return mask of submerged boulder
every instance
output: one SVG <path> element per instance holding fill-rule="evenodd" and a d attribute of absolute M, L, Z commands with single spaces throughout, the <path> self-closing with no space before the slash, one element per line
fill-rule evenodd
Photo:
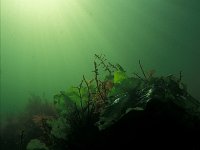
<path fill-rule="evenodd" d="M 200 102 L 191 96 L 187 91 L 186 86 L 182 83 L 176 78 L 172 76 L 168 76 L 166 77 L 152 78 L 148 80 L 141 80 L 138 83 L 138 79 L 131 78 L 126 80 L 133 80 L 130 82 L 137 82 L 137 87 L 135 84 L 134 88 L 129 88 L 125 94 L 115 99 L 109 106 L 105 107 L 105 109 L 100 115 L 100 120 L 96 123 L 101 133 L 101 138 L 102 144 L 104 149 L 108 144 L 115 148 L 125 145 L 134 146 L 138 146 L 143 147 L 137 143 L 144 143 L 149 142 L 153 145 L 149 146 L 150 147 L 156 148 L 157 144 L 153 142 L 158 142 L 164 144 L 169 148 L 179 148 L 183 147 L 191 149 L 196 149 L 200 148 L 200 145 L 196 136 L 200 136 Z M 104 142 L 108 140 L 110 142 Z"/>
<path fill-rule="evenodd" d="M 168 77 L 152 78 L 149 80 L 142 80 L 138 81 L 138 79 L 133 78 L 125 79 L 129 81 L 126 81 L 117 88 L 121 88 L 129 82 L 134 83 L 128 90 L 124 92 L 120 95 L 109 105 L 103 110 L 100 116 L 100 120 L 96 123 L 100 130 L 105 129 L 118 121 L 128 113 L 142 112 L 155 113 L 155 115 L 163 115 L 163 120 L 165 116 L 173 118 L 178 117 L 177 119 L 181 119 L 186 123 L 191 124 L 195 119 L 200 120 L 200 102 L 192 97 L 187 91 L 185 85 L 179 81 L 175 77 L 169 76 Z"/>

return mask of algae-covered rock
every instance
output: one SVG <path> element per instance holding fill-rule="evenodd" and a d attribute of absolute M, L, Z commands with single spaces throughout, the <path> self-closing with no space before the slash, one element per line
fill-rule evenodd
<path fill-rule="evenodd" d="M 36 139 L 32 139 L 28 144 L 27 146 L 27 150 L 49 150 L 44 143 L 43 144 L 40 140 Z"/>
<path fill-rule="evenodd" d="M 149 111 L 153 112 L 156 111 L 156 113 L 160 114 L 164 113 L 163 118 L 167 115 L 168 117 L 175 118 L 178 113 L 179 115 L 179 119 L 183 121 L 184 119 L 184 123 L 189 123 L 190 121 L 194 121 L 194 118 L 200 120 L 200 102 L 192 97 L 187 91 L 184 85 L 176 78 L 172 76 L 168 76 L 166 77 L 162 77 L 152 78 L 148 80 L 143 80 L 135 78 L 128 78 L 119 84 L 114 87 L 111 95 L 113 94 L 119 93 L 117 97 L 113 100 L 111 104 L 108 105 L 100 115 L 100 119 L 97 123 L 98 129 L 102 130 L 107 128 L 118 122 L 124 116 L 131 111 L 135 112 L 136 111 L 144 111 L 149 113 Z"/>
<path fill-rule="evenodd" d="M 124 95 L 116 99 L 111 105 L 106 107 L 104 111 L 103 111 L 99 121 L 98 120 L 97 124 L 100 130 L 104 129 L 115 123 L 126 113 L 126 109 L 128 109 L 128 105 L 127 105 L 129 100 L 129 96 L 126 94 L 124 94 Z"/>

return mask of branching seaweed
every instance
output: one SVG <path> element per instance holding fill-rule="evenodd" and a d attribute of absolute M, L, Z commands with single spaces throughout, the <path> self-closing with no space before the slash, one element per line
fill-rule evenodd
<path fill-rule="evenodd" d="M 182 80 L 182 71 L 180 71 L 179 74 L 179 82 L 183 81 Z"/>
<path fill-rule="evenodd" d="M 141 64 L 140 59 L 139 61 L 139 65 L 144 77 L 145 77 L 146 80 L 147 78 L 142 65 Z"/>
<path fill-rule="evenodd" d="M 78 91 L 78 95 L 80 99 L 81 110 L 82 109 L 83 111 L 83 100 L 81 91 L 83 83 L 83 80 L 81 80 L 81 84 L 80 82 L 79 86 L 73 88 L 76 88 Z"/>
<path fill-rule="evenodd" d="M 24 136 L 24 132 L 26 131 L 22 130 L 21 129 L 20 138 L 19 150 L 22 150 L 23 148 Z"/>
<path fill-rule="evenodd" d="M 101 54 L 102 55 L 95 54 L 95 60 L 96 58 L 99 62 L 97 66 L 99 67 L 102 66 L 102 69 L 103 67 L 104 71 L 108 71 L 109 75 L 112 75 L 113 72 L 118 69 L 115 64 L 114 66 L 111 62 L 107 62 L 107 60 L 106 56 Z"/>
<path fill-rule="evenodd" d="M 92 102 L 91 104 L 92 98 L 91 97 L 92 93 L 91 95 L 91 90 L 89 86 L 89 84 L 86 79 L 84 75 L 83 76 L 83 80 L 85 83 L 87 88 L 88 96 L 87 104 L 86 109 L 87 107 L 87 112 L 88 120 L 90 120 L 90 118 L 91 114 L 89 114 L 93 112 L 92 111 L 94 108 L 94 103 Z M 92 109 L 91 107 L 90 109 L 90 105 L 92 105 Z M 91 111 L 89 110 L 91 109 Z"/>
<path fill-rule="evenodd" d="M 75 146 L 79 144 L 84 144 L 84 142 L 91 142 L 96 133 L 99 134 L 99 129 L 105 129 L 120 120 L 120 119 L 131 111 L 137 111 L 137 112 L 145 110 L 147 106 L 150 107 L 149 103 L 153 99 L 162 101 L 162 103 L 169 100 L 176 101 L 178 98 L 177 104 L 181 101 L 185 103 L 188 96 L 184 86 L 181 82 L 182 78 L 182 72 L 179 73 L 179 78 L 177 78 L 172 75 L 164 77 L 154 77 L 155 70 L 151 70 L 146 73 L 139 59 L 139 67 L 141 72 L 141 76 L 134 72 L 135 77 L 129 77 L 124 69 L 119 64 L 113 65 L 112 63 L 108 62 L 105 55 L 99 55 L 95 54 L 95 58 L 93 63 L 94 67 L 92 80 L 88 80 L 83 74 L 81 81 L 77 86 L 72 88 L 68 91 L 60 91 L 60 93 L 54 96 L 54 102 L 58 111 L 58 115 L 52 119 L 49 119 L 48 116 L 36 115 L 33 118 L 33 122 L 38 123 L 41 127 L 44 133 L 50 134 L 53 138 L 52 142 L 45 142 L 46 145 L 52 149 L 57 149 L 55 146 L 57 142 L 57 146 L 63 145 L 64 150 L 69 145 Z M 47 120 L 49 120 L 49 125 L 46 131 L 45 129 Z M 23 131 L 22 136 L 23 138 Z"/>

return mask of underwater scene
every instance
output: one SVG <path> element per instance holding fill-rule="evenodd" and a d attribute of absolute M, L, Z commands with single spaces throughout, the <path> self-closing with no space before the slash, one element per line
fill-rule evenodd
<path fill-rule="evenodd" d="M 0 90 L 0 150 L 72 150 L 137 149 L 160 149 L 175 149 L 200 150 L 200 43 L 200 0 L 0 0 L 0 7 Z"/>

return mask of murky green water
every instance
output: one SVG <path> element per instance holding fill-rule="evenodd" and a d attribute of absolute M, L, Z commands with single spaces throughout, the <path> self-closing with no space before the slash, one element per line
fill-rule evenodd
<path fill-rule="evenodd" d="M 183 72 L 183 78 L 193 96 L 200 99 L 199 91 L 200 83 L 200 71 L 199 67 L 200 61 L 200 36 L 200 0 L 133 0 L 1 0 L 1 103 L 1 115 L 13 112 L 20 111 L 26 103 L 28 98 L 31 93 L 46 97 L 51 101 L 54 94 L 69 87 L 69 86 L 78 84 L 83 74 L 87 77 L 91 77 L 91 72 L 93 68 L 93 55 L 102 53 L 106 55 L 111 62 L 121 64 L 130 73 L 139 71 L 138 60 L 140 59 L 146 70 L 152 69 L 156 69 L 157 74 L 178 74 L 181 69 Z"/>

